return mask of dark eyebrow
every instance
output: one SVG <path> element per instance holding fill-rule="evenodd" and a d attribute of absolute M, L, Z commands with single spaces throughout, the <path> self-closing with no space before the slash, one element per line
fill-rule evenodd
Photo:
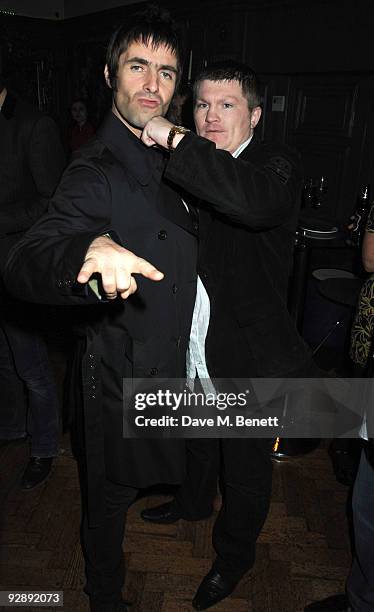
<path fill-rule="evenodd" d="M 140 57 L 133 57 L 128 59 L 125 63 L 137 63 L 139 64 L 148 66 L 152 64 L 152 62 Z M 176 74 L 177 74 L 177 70 L 174 66 L 166 65 L 162 65 L 157 68 L 160 70 L 168 70 Z"/>
<path fill-rule="evenodd" d="M 177 74 L 177 70 L 174 66 L 166 65 L 161 65 L 159 69 L 163 70 L 167 70 L 172 72 L 176 74 Z"/>
<path fill-rule="evenodd" d="M 230 95 L 224 96 L 223 96 L 217 101 L 222 102 L 227 100 L 231 100 L 238 101 L 238 98 L 234 95 L 228 94 Z M 196 102 L 208 102 L 202 97 L 196 97 Z"/>
<path fill-rule="evenodd" d="M 150 63 L 149 61 L 144 59 L 145 58 L 138 57 L 134 56 L 136 57 L 129 58 L 125 63 L 138 63 L 144 65 L 149 65 Z"/>

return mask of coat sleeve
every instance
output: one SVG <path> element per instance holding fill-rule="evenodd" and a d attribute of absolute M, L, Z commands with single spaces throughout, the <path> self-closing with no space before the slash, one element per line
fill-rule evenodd
<path fill-rule="evenodd" d="M 216 212 L 222 214 L 229 220 L 255 230 L 259 230 L 278 226 L 288 220 L 294 209 L 299 203 L 302 175 L 300 160 L 296 152 L 283 145 L 257 145 L 256 156 L 250 161 L 242 157 L 236 159 L 226 151 L 216 149 L 215 144 L 206 139 L 191 133 L 184 137 L 172 154 L 165 173 L 167 178 L 193 195 L 201 199 Z"/>
<path fill-rule="evenodd" d="M 65 172 L 47 211 L 10 251 L 4 270 L 4 281 L 9 292 L 19 299 L 38 303 L 55 304 L 84 304 L 98 302 L 98 298 L 88 287 L 77 283 L 76 278 L 90 243 L 98 236 L 111 230 L 111 189 L 104 172 L 88 162 L 79 160 L 72 163 Z"/>

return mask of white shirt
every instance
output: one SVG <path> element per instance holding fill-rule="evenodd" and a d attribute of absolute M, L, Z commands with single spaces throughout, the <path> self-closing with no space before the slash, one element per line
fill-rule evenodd
<path fill-rule="evenodd" d="M 193 388 L 193 382 L 198 375 L 201 385 L 205 393 L 211 393 L 215 394 L 215 389 L 211 381 L 206 362 L 205 349 L 205 343 L 209 325 L 210 317 L 210 303 L 209 296 L 199 276 L 197 282 L 197 290 L 190 335 L 189 347 L 187 351 L 187 377 L 190 388 Z M 252 140 L 252 135 L 251 137 L 241 144 L 232 155 L 236 159 Z"/>

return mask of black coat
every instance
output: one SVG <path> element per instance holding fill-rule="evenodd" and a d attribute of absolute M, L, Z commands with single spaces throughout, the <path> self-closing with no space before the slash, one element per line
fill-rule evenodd
<path fill-rule="evenodd" d="M 138 276 L 138 291 L 125 302 L 119 299 L 111 303 L 98 303 L 85 327 L 86 341 L 82 366 L 85 437 L 91 509 L 91 524 L 99 520 L 103 502 L 102 487 L 104 477 L 136 487 L 144 487 L 159 482 L 180 483 L 184 473 L 184 446 L 181 440 L 122 440 L 122 378 L 183 377 L 196 288 L 197 241 L 190 218 L 179 196 L 161 181 L 165 158 L 161 152 L 145 147 L 111 112 L 93 139 L 76 154 L 64 175 L 47 214 L 29 231 L 13 251 L 8 262 L 6 277 L 9 290 L 18 297 L 36 302 L 60 304 L 93 304 L 98 301 L 90 289 L 76 286 L 75 280 L 89 245 L 94 238 L 109 231 L 114 231 L 118 241 L 134 252 L 149 260 L 165 274 L 164 280 L 156 283 Z"/>
<path fill-rule="evenodd" d="M 193 134 L 185 136 L 173 154 L 167 167 L 166 175 L 173 183 L 186 189 L 200 200 L 200 249 L 198 271 L 208 293 L 211 304 L 210 323 L 206 343 L 206 358 L 210 375 L 217 378 L 237 377 L 281 377 L 308 370 L 310 363 L 310 352 L 299 335 L 287 309 L 287 290 L 292 267 L 294 245 L 302 182 L 302 170 L 297 152 L 281 144 L 261 144 L 254 139 L 236 160 L 228 152 L 216 149 L 214 144 Z"/>

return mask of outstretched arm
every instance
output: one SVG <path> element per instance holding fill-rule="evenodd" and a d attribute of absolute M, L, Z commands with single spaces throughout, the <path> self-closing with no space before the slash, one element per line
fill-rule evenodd
<path fill-rule="evenodd" d="M 160 280 L 164 276 L 150 264 L 118 244 L 103 234 L 111 232 L 111 191 L 105 175 L 91 164 L 80 160 L 71 164 L 65 173 L 47 212 L 23 237 L 10 252 L 4 272 L 4 279 L 9 292 L 19 299 L 38 303 L 59 304 L 84 304 L 98 302 L 98 297 L 89 287 L 88 282 L 95 273 L 100 274 L 103 287 L 108 299 L 114 299 L 118 293 L 125 299 L 136 290 L 136 282 L 132 275 L 139 273 L 153 280 Z"/>

